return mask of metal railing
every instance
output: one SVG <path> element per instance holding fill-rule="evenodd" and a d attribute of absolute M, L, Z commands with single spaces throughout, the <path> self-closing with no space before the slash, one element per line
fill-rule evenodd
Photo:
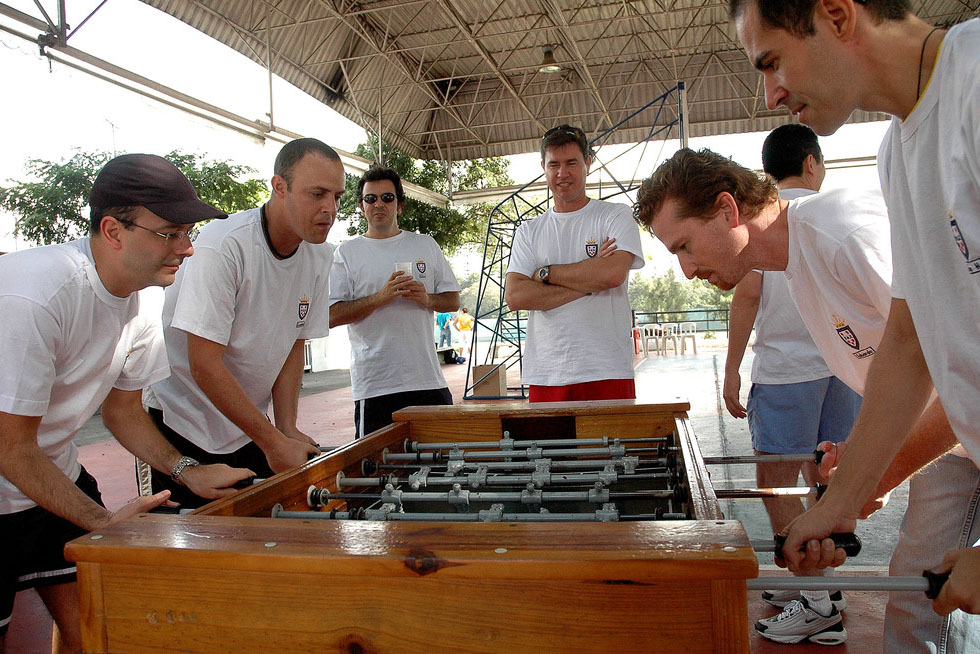
<path fill-rule="evenodd" d="M 638 327 L 646 324 L 655 323 L 659 324 L 672 323 L 692 322 L 696 323 L 698 332 L 727 332 L 729 321 L 729 308 L 696 308 L 673 311 L 649 312 L 633 311 L 633 324 Z"/>

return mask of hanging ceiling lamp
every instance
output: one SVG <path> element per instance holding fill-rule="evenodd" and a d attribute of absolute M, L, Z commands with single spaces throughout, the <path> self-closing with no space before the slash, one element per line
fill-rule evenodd
<path fill-rule="evenodd" d="M 549 45 L 543 47 L 543 59 L 537 70 L 542 73 L 555 73 L 560 72 L 562 68 L 555 59 L 553 47 Z"/>

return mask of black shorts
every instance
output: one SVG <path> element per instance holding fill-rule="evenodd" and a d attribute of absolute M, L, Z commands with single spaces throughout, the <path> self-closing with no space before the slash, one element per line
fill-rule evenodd
<path fill-rule="evenodd" d="M 269 466 L 263 451 L 252 441 L 236 451 L 226 454 L 217 454 L 206 451 L 185 438 L 165 424 L 162 410 L 150 408 L 149 414 L 165 439 L 181 454 L 193 458 L 203 465 L 223 463 L 233 467 L 249 468 L 260 478 L 267 478 L 274 474 Z M 174 481 L 169 475 L 153 469 L 151 475 L 151 486 L 154 493 L 164 490 L 171 490 L 171 500 L 180 504 L 180 508 L 197 508 L 213 501 L 196 495 L 185 486 Z"/>
<path fill-rule="evenodd" d="M 355 438 L 359 438 L 392 423 L 392 413 L 409 406 L 452 405 L 454 400 L 448 387 L 435 389 L 401 392 L 354 401 L 354 408 Z"/>
<path fill-rule="evenodd" d="M 76 568 L 74 563 L 65 560 L 64 549 L 66 543 L 87 533 L 88 531 L 38 506 L 15 513 L 0 515 L 0 603 L 0 636 L 5 635 L 9 625 L 16 593 L 31 588 L 73 583 L 76 579 Z M 83 467 L 75 485 L 97 503 L 104 506 L 97 482 Z"/>

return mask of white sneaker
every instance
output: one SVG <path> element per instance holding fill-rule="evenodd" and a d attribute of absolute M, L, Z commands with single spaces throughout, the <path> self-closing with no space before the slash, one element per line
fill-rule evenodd
<path fill-rule="evenodd" d="M 795 590 L 765 590 L 761 595 L 763 600 L 769 604 L 778 608 L 784 608 L 791 602 L 800 599 L 800 592 Z M 829 594 L 830 599 L 835 608 L 840 612 L 843 612 L 847 606 L 846 600 L 841 591 L 834 591 Z"/>
<path fill-rule="evenodd" d="M 811 609 L 805 597 L 789 602 L 783 612 L 771 618 L 757 621 L 755 625 L 756 631 L 763 637 L 775 642 L 792 644 L 807 640 L 814 643 L 826 645 L 838 645 L 846 641 L 846 631 L 843 625 L 841 614 L 836 608 L 832 608 L 830 616 L 824 616 Z"/>

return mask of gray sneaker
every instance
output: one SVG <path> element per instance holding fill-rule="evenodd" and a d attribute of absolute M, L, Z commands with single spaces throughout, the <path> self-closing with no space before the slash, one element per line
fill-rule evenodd
<path fill-rule="evenodd" d="M 800 599 L 800 595 L 799 591 L 793 590 L 767 590 L 762 592 L 761 596 L 764 601 L 771 605 L 781 609 L 792 601 Z M 828 594 L 833 605 L 838 611 L 843 612 L 847 606 L 846 600 L 841 591 L 835 591 Z"/>
<path fill-rule="evenodd" d="M 826 645 L 837 645 L 846 641 L 846 631 L 843 625 L 841 614 L 836 608 L 832 608 L 830 616 L 824 616 L 811 609 L 805 597 L 789 602 L 783 612 L 771 618 L 757 621 L 755 625 L 756 631 L 763 637 L 775 642 L 791 644 L 807 640 L 814 643 Z"/>

